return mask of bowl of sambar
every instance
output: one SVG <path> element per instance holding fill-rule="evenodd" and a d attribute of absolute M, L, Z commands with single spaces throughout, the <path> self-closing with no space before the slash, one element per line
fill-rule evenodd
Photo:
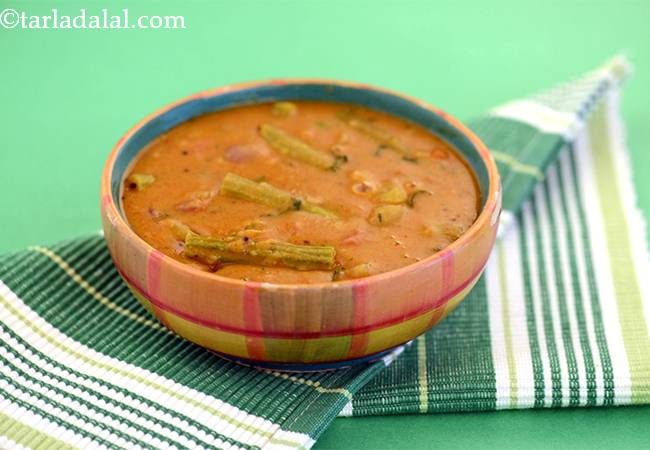
<path fill-rule="evenodd" d="M 457 120 L 424 102 L 386 90 L 357 83 L 299 79 L 246 83 L 206 91 L 187 97 L 148 116 L 122 137 L 107 160 L 101 184 L 102 221 L 106 243 L 121 276 L 144 307 L 178 335 L 231 359 L 257 366 L 307 370 L 345 366 L 370 360 L 426 331 L 454 309 L 478 280 L 494 243 L 500 210 L 500 184 L 495 164 L 483 143 Z"/>

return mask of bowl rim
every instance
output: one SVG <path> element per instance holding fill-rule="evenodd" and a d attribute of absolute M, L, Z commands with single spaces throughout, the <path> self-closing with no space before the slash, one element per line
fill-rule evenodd
<path fill-rule="evenodd" d="M 173 267 L 192 276 L 207 278 L 209 282 L 219 282 L 241 287 L 262 286 L 276 290 L 314 290 L 350 288 L 361 283 L 370 284 L 399 276 L 410 271 L 425 269 L 471 241 L 489 220 L 491 226 L 495 224 L 501 211 L 501 184 L 496 162 L 484 143 L 468 128 L 457 119 L 438 108 L 424 101 L 396 91 L 364 83 L 320 78 L 279 78 L 265 80 L 241 82 L 204 90 L 188 95 L 166 105 L 149 114 L 139 121 L 120 137 L 108 156 L 104 166 L 101 179 L 100 200 L 102 216 L 106 215 L 106 209 L 110 209 L 112 214 L 111 224 L 130 239 L 150 253 L 155 251 L 161 259 L 161 263 L 169 263 Z M 488 178 L 488 190 L 484 206 L 472 225 L 456 240 L 438 252 L 422 260 L 389 271 L 355 279 L 315 283 L 276 283 L 240 280 L 204 271 L 179 261 L 165 254 L 148 243 L 135 232 L 122 216 L 117 207 L 111 191 L 111 180 L 114 164 L 122 148 L 137 131 L 157 117 L 181 105 L 193 100 L 212 97 L 227 93 L 259 87 L 291 84 L 315 84 L 337 86 L 355 89 L 372 90 L 403 99 L 440 116 L 467 138 L 476 149 L 487 170 Z"/>

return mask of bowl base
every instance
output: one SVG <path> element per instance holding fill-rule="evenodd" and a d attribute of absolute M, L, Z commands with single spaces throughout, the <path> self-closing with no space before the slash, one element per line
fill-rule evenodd
<path fill-rule="evenodd" d="M 359 365 L 372 363 L 384 357 L 396 348 L 395 347 L 374 354 L 358 358 L 340 361 L 316 363 L 288 363 L 252 360 L 233 356 L 213 351 L 211 352 L 218 356 L 231 362 L 244 366 L 261 370 L 269 370 L 273 371 L 301 373 L 310 372 L 331 371 L 348 368 Z"/>

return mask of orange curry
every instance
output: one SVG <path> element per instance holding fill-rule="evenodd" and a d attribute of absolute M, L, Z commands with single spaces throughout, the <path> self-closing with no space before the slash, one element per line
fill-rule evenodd
<path fill-rule="evenodd" d="M 122 200 L 126 217 L 136 233 L 158 250 L 180 261 L 230 278 L 275 283 L 319 283 L 363 277 L 396 269 L 431 256 L 458 238 L 476 220 L 481 196 L 473 173 L 461 156 L 441 139 L 419 126 L 399 118 L 372 110 L 345 104 L 301 101 L 245 106 L 204 115 L 185 122 L 157 138 L 143 150 L 125 178 Z"/>

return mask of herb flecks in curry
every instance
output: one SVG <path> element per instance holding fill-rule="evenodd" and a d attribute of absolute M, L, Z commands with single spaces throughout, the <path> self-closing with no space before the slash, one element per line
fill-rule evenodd
<path fill-rule="evenodd" d="M 124 209 L 131 227 L 148 243 L 177 260 L 230 278 L 279 283 L 316 283 L 358 278 L 393 270 L 425 258 L 447 246 L 468 229 L 478 215 L 479 194 L 474 175 L 461 157 L 443 141 L 419 126 L 393 116 L 350 105 L 318 102 L 282 102 L 241 107 L 205 115 L 175 127 L 144 148 L 124 182 Z"/>

